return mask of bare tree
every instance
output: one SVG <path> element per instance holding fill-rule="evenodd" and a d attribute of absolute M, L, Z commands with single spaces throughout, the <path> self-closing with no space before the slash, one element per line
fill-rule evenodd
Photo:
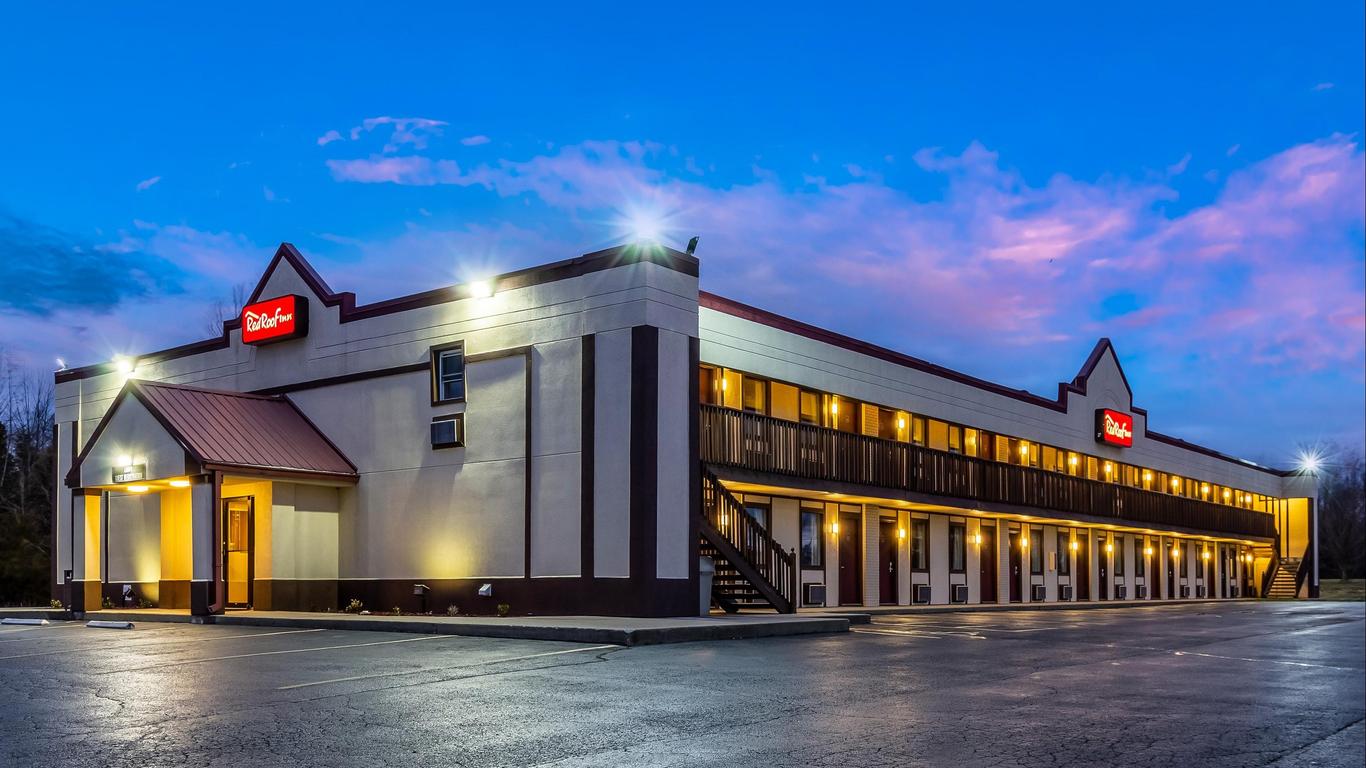
<path fill-rule="evenodd" d="M 1364 458 L 1358 449 L 1338 451 L 1337 460 L 1320 478 L 1319 493 L 1319 547 L 1324 569 L 1337 574 L 1343 580 L 1361 576 L 1366 562 L 1366 489 L 1363 472 Z"/>
<path fill-rule="evenodd" d="M 53 450 L 53 385 L 22 370 L 0 349 L 0 603 L 35 604 L 45 602 L 48 594 L 51 562 L 50 536 L 55 497 Z"/>
<path fill-rule="evenodd" d="M 245 283 L 233 284 L 229 296 L 225 298 L 220 296 L 206 309 L 206 326 L 210 337 L 221 336 L 225 321 L 237 318 L 245 304 L 249 293 L 249 286 Z"/>

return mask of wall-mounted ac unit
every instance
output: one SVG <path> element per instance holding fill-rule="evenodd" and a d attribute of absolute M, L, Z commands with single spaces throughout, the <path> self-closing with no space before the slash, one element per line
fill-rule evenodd
<path fill-rule="evenodd" d="M 966 585 L 956 584 L 951 586 L 951 601 L 954 603 L 966 603 L 968 600 L 968 589 Z"/>
<path fill-rule="evenodd" d="M 1072 601 L 1073 589 L 1070 584 L 1065 584 L 1059 586 L 1060 594 L 1060 600 L 1065 601 Z"/>
<path fill-rule="evenodd" d="M 931 597 L 930 585 L 921 584 L 913 585 L 913 602 L 917 604 L 929 604 Z"/>
<path fill-rule="evenodd" d="M 1126 599 L 1127 593 L 1127 586 L 1123 584 L 1118 584 L 1115 589 L 1115 599 L 1120 600 Z"/>
<path fill-rule="evenodd" d="M 1041 602 L 1045 600 L 1046 593 L 1044 585 L 1031 585 L 1031 602 Z"/>
<path fill-rule="evenodd" d="M 803 604 L 809 606 L 824 606 L 826 601 L 826 585 L 822 583 L 805 583 L 803 586 Z"/>
<path fill-rule="evenodd" d="M 1180 598 L 1190 598 L 1190 587 L 1186 585 L 1182 585 L 1180 589 Z"/>
<path fill-rule="evenodd" d="M 1229 594 L 1230 598 L 1237 598 L 1240 596 L 1239 591 L 1239 587 L 1236 585 L 1232 585 L 1229 590 Z"/>
<path fill-rule="evenodd" d="M 1204 585 L 1197 585 L 1197 597 L 1202 598 L 1206 597 L 1206 589 Z"/>
<path fill-rule="evenodd" d="M 1147 587 L 1146 585 L 1136 585 L 1136 599 L 1147 599 L 1148 596 Z"/>

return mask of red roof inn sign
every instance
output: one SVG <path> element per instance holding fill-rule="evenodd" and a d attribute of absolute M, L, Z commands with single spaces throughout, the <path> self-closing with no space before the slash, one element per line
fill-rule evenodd
<path fill-rule="evenodd" d="M 291 294 L 261 301 L 244 307 L 241 317 L 241 337 L 243 343 L 257 345 L 301 337 L 307 335 L 308 319 L 308 306 L 306 297 Z"/>
<path fill-rule="evenodd" d="M 1131 447 L 1133 443 L 1133 417 L 1128 414 L 1109 409 L 1097 409 L 1095 413 L 1096 431 L 1096 441 L 1120 447 Z"/>

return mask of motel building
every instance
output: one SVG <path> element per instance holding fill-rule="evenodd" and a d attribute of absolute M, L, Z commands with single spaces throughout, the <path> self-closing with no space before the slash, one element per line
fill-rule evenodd
<path fill-rule="evenodd" d="M 695 615 L 708 578 L 713 606 L 790 611 L 810 607 L 1311 597 L 1316 595 L 1314 478 L 1253 464 L 1149 429 L 1110 342 L 1104 338 L 1053 398 L 996 384 L 699 290 L 699 262 L 692 255 L 656 245 L 623 246 L 475 282 L 367 304 L 334 289 L 287 243 L 276 252 L 239 316 L 216 338 L 55 374 L 59 461 L 53 596 L 79 611 L 144 605 L 208 616 L 234 609 L 336 611 L 358 601 L 372 611 L 495 614 Z"/>

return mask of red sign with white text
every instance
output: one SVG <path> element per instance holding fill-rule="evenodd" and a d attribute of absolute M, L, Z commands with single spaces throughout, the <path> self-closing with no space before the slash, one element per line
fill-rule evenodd
<path fill-rule="evenodd" d="M 243 343 L 257 345 L 305 336 L 307 332 L 307 298 L 296 295 L 287 295 L 265 300 L 246 306 L 241 313 L 241 335 Z"/>
<path fill-rule="evenodd" d="M 1131 447 L 1133 443 L 1133 417 L 1129 414 L 1107 409 L 1096 409 L 1096 441 L 1122 447 Z"/>

